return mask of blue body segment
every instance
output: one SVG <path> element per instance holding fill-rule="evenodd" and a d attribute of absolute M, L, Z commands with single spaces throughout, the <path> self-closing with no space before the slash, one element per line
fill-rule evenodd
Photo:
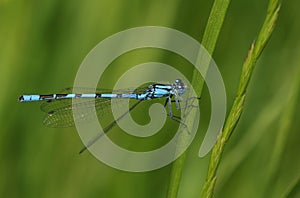
<path fill-rule="evenodd" d="M 20 97 L 19 100 L 20 102 L 27 101 L 38 101 L 40 99 L 40 95 L 24 95 Z"/>
<path fill-rule="evenodd" d="M 31 102 L 35 101 L 52 100 L 71 99 L 76 98 L 105 98 L 109 99 L 118 98 L 127 98 L 141 100 L 149 100 L 153 99 L 158 98 L 168 97 L 172 95 L 180 95 L 186 92 L 186 86 L 180 87 L 177 90 L 173 83 L 173 85 L 169 84 L 152 84 L 146 89 L 145 89 L 143 93 L 123 93 L 119 94 L 111 93 L 103 93 L 85 94 L 87 93 L 81 94 L 73 94 L 75 93 L 67 94 L 60 94 L 38 95 L 23 95 L 19 97 L 19 101 L 22 102 Z"/>

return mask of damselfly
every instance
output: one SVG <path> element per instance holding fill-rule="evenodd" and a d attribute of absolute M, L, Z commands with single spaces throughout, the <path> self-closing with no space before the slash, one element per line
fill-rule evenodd
<path fill-rule="evenodd" d="M 181 95 L 187 92 L 187 88 L 181 79 L 176 79 L 173 84 L 167 84 L 153 83 L 148 86 L 132 90 L 120 90 L 112 92 L 108 90 L 97 90 L 97 93 L 66 93 L 42 95 L 23 95 L 19 97 L 19 102 L 24 102 L 45 101 L 41 106 L 41 110 L 47 113 L 43 123 L 47 126 L 54 127 L 68 127 L 73 126 L 76 121 L 85 119 L 89 116 L 89 112 L 84 111 L 84 108 L 90 107 L 94 104 L 97 113 L 103 113 L 110 105 L 112 99 L 133 99 L 138 100 L 129 109 L 112 122 L 105 128 L 104 128 L 102 133 L 93 138 L 80 152 L 81 153 L 96 142 L 99 138 L 115 126 L 118 121 L 119 121 L 143 101 L 147 101 L 161 98 L 165 98 L 164 108 L 168 107 L 168 116 L 175 121 L 183 124 L 180 117 L 173 115 L 171 103 L 175 101 L 177 109 L 181 109 L 179 103 L 183 101 Z M 72 112 L 75 108 L 83 110 L 81 115 L 75 118 Z M 76 99 L 87 100 L 79 103 L 72 104 L 71 99 Z M 191 99 L 197 98 L 195 96 Z M 90 100 L 96 100 L 93 102 Z"/>

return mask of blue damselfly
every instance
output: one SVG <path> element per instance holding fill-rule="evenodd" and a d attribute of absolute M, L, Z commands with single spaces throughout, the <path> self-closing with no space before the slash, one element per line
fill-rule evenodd
<path fill-rule="evenodd" d="M 74 121 L 81 120 L 89 116 L 89 112 L 85 112 L 83 109 L 94 104 L 98 114 L 111 105 L 110 101 L 113 99 L 131 99 L 138 100 L 130 108 L 107 126 L 104 128 L 102 133 L 100 133 L 89 142 L 80 152 L 81 153 L 96 142 L 99 138 L 115 126 L 117 122 L 125 116 L 143 101 L 147 101 L 161 98 L 165 98 L 164 108 L 168 107 L 168 116 L 175 121 L 183 124 L 180 117 L 172 114 L 171 102 L 175 102 L 177 109 L 181 109 L 179 103 L 184 101 L 181 96 L 183 94 L 188 90 L 186 86 L 181 79 L 176 79 L 173 84 L 167 84 L 153 83 L 147 86 L 132 90 L 120 90 L 112 92 L 108 90 L 97 90 L 97 93 L 65 93 L 41 95 L 23 95 L 19 97 L 19 102 L 24 102 L 45 101 L 41 106 L 41 110 L 47 113 L 43 123 L 47 126 L 52 127 L 67 127 L 74 126 Z M 75 108 L 79 109 L 82 108 L 83 110 L 81 115 L 74 118 L 72 112 Z M 87 100 L 76 104 L 72 104 L 71 99 L 76 99 Z M 89 100 L 95 100 L 94 103 Z M 71 91 L 73 89 L 65 89 Z M 191 99 L 197 98 L 195 96 Z"/>

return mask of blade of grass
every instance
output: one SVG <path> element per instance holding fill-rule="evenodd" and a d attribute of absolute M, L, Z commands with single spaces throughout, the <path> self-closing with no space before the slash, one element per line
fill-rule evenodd
<path fill-rule="evenodd" d="M 283 84 L 278 92 L 268 104 L 260 111 L 250 127 L 245 133 L 245 134 L 235 147 L 228 151 L 222 162 L 222 166 L 220 166 L 219 177 L 223 178 L 222 179 L 222 183 L 218 183 L 216 191 L 220 191 L 223 187 L 224 184 L 228 183 L 229 180 L 234 172 L 241 163 L 246 159 L 249 154 L 255 147 L 258 143 L 262 136 L 266 136 L 268 132 L 271 132 L 267 129 L 276 121 L 283 110 L 282 101 L 286 101 L 285 92 L 288 88 L 287 83 Z"/>
<path fill-rule="evenodd" d="M 293 181 L 292 182 L 288 187 L 286 191 L 281 197 L 284 198 L 292 198 L 297 197 L 297 193 L 299 197 L 300 193 L 300 176 Z"/>
<path fill-rule="evenodd" d="M 214 188 L 216 181 L 217 175 L 216 177 L 218 167 L 223 153 L 225 144 L 229 139 L 234 129 L 238 122 L 242 112 L 246 94 L 246 92 L 254 67 L 254 66 L 261 54 L 261 53 L 270 37 L 273 31 L 278 14 L 280 8 L 278 0 L 270 0 L 267 15 L 258 37 L 257 41 L 252 44 L 243 65 L 242 71 L 236 97 L 235 98 L 233 105 L 227 118 L 222 132 L 219 136 L 217 142 L 213 148 L 210 160 L 208 172 L 205 183 L 202 189 L 201 197 L 212 197 Z"/>
<path fill-rule="evenodd" d="M 230 3 L 230 0 L 215 0 L 209 17 L 202 41 L 202 45 L 207 49 L 208 53 L 212 55 L 222 26 L 228 7 Z M 184 164 L 186 156 L 186 152 L 185 152 L 173 163 L 171 172 L 169 185 L 167 193 L 167 198 L 176 198 L 178 193 L 180 183 Z M 204 83 L 204 79 L 201 76 L 196 69 L 193 71 L 192 85 L 199 98 L 201 95 Z M 185 133 L 181 133 L 177 144 L 179 148 L 183 145 L 185 145 L 189 136 Z M 201 55 L 199 54 L 197 61 L 201 61 Z"/>
<path fill-rule="evenodd" d="M 288 81 L 291 79 L 290 74 L 285 81 L 283 80 L 284 84 L 279 88 L 277 93 L 269 103 L 264 107 L 262 111 L 258 113 L 258 117 L 254 121 L 251 127 L 244 133 L 246 134 L 231 151 L 228 152 L 226 156 L 223 160 L 220 168 L 220 172 L 219 176 L 222 177 L 222 183 L 219 183 L 218 187 L 218 191 L 224 186 L 222 185 L 227 183 L 231 176 L 237 168 L 244 160 L 253 149 L 254 149 L 261 137 L 266 135 L 271 131 L 267 129 L 278 120 L 278 117 L 284 118 L 285 120 L 289 120 L 286 116 L 288 109 L 296 110 L 295 103 L 297 99 L 296 93 L 300 85 L 299 81 L 300 79 L 295 77 L 300 75 L 300 70 L 298 71 L 294 71 L 291 73 L 296 74 L 293 82 Z M 274 193 L 274 181 L 270 187 Z M 276 148 L 273 153 L 278 153 Z M 291 120 L 291 115 L 288 116 Z M 282 126 L 278 128 L 282 129 Z M 269 181 L 273 181 L 271 178 Z M 272 172 L 275 173 L 274 169 Z"/>

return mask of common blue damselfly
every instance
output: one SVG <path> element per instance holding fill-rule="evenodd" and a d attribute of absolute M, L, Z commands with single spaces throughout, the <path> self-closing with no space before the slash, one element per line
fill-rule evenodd
<path fill-rule="evenodd" d="M 165 98 L 164 108 L 168 105 L 168 116 L 173 120 L 182 123 L 180 117 L 173 115 L 171 105 L 175 101 L 177 109 L 180 109 L 179 103 L 183 101 L 181 95 L 187 92 L 187 88 L 181 79 L 176 79 L 173 84 L 167 84 L 153 83 L 146 87 L 133 90 L 120 90 L 112 92 L 107 90 L 98 90 L 97 93 L 68 93 L 40 95 L 23 95 L 19 97 L 19 102 L 23 102 L 46 101 L 41 106 L 41 110 L 47 113 L 44 123 L 46 126 L 55 127 L 68 127 L 74 125 L 74 121 L 88 117 L 89 112 L 81 111 L 84 113 L 77 117 L 73 117 L 72 111 L 76 108 L 78 109 L 82 108 L 83 109 L 91 105 L 95 105 L 96 112 L 101 112 L 109 106 L 112 99 L 133 99 L 138 100 L 130 108 L 111 123 L 103 129 L 103 133 L 100 133 L 89 142 L 80 152 L 81 153 L 96 142 L 101 137 L 111 129 L 120 120 L 136 107 L 139 104 L 143 101 L 152 100 L 160 98 Z M 95 100 L 94 104 L 89 101 L 81 102 L 74 104 L 71 103 L 71 99 L 86 99 Z"/>

